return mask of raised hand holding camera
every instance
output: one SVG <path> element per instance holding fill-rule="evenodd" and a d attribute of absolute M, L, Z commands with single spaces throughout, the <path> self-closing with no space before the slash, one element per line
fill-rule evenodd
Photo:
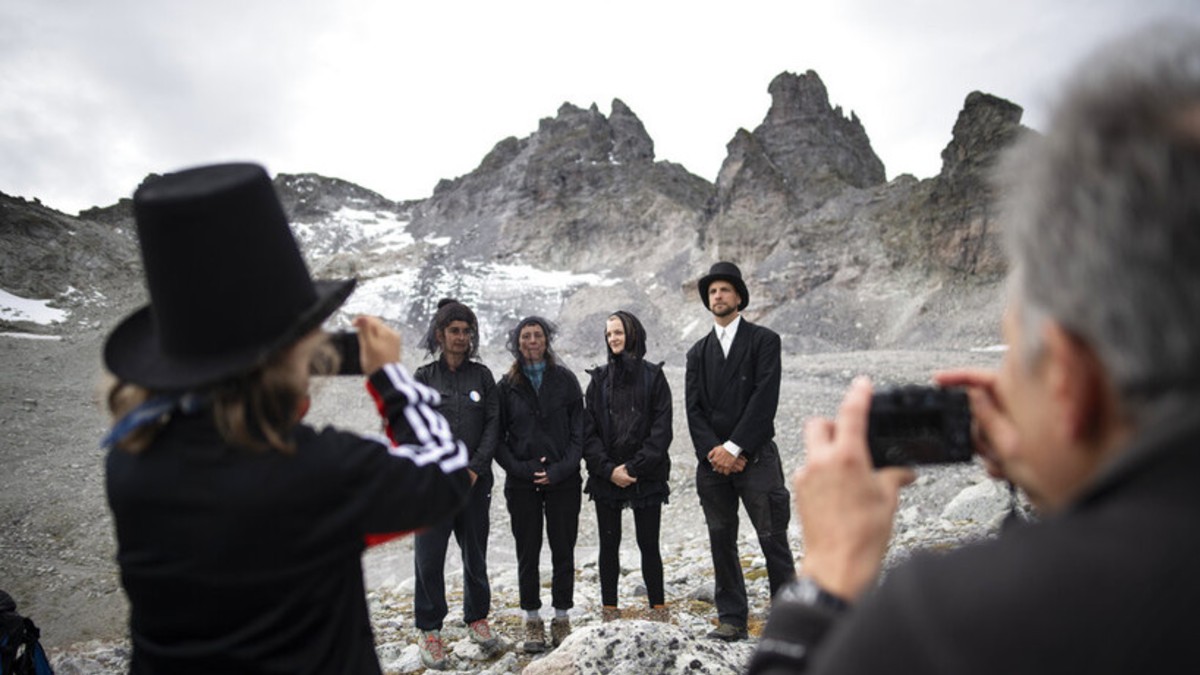
<path fill-rule="evenodd" d="M 797 516 L 801 523 L 805 544 L 803 571 L 823 588 L 839 597 L 854 600 L 872 584 L 879 572 L 891 533 L 900 489 L 916 478 L 911 468 L 893 467 L 874 470 L 867 447 L 868 412 L 872 393 L 870 381 L 861 376 L 853 382 L 840 407 L 836 421 L 822 418 L 809 419 L 804 428 L 806 460 L 795 475 L 793 484 Z"/>
<path fill-rule="evenodd" d="M 401 356 L 401 348 L 402 340 L 399 333 L 385 324 L 380 318 L 371 316 L 357 316 L 352 323 L 357 330 L 360 352 L 360 360 L 363 373 L 369 375 L 380 369 L 386 363 L 400 362 Z"/>

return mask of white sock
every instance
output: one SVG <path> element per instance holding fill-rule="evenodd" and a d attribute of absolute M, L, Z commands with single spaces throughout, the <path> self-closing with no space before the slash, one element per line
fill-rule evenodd
<path fill-rule="evenodd" d="M 526 610 L 526 617 L 527 621 L 540 620 L 540 614 L 539 610 Z"/>
<path fill-rule="evenodd" d="M 564 609 L 559 609 L 555 608 L 555 614 L 556 618 L 568 618 L 568 610 Z"/>

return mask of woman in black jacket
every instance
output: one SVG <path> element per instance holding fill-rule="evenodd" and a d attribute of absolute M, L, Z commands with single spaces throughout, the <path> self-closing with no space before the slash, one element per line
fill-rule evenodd
<path fill-rule="evenodd" d="M 667 620 L 659 539 L 662 505 L 668 501 L 670 464 L 669 447 L 673 436 L 671 392 L 661 366 L 645 362 L 645 330 L 633 314 L 619 310 L 607 318 L 605 334 L 609 363 L 590 371 L 591 379 L 586 394 L 585 437 L 584 452 L 589 474 L 586 490 L 595 504 L 599 538 L 599 566 L 603 618 L 606 622 L 619 617 L 617 593 L 622 510 L 631 507 L 652 619 Z"/>
<path fill-rule="evenodd" d="M 498 385 L 501 411 L 501 433 L 495 457 L 506 473 L 505 496 L 516 546 L 521 609 L 526 610 L 525 652 L 540 652 L 546 649 L 541 611 L 539 559 L 541 550 L 543 517 L 552 559 L 552 604 L 556 613 L 551 622 L 551 642 L 556 646 L 571 632 L 568 611 L 573 606 L 574 556 L 581 500 L 580 464 L 582 457 L 583 415 L 582 393 L 576 376 L 558 362 L 551 347 L 554 328 L 542 317 L 533 316 L 523 319 L 509 335 L 509 348 L 516 360 Z"/>

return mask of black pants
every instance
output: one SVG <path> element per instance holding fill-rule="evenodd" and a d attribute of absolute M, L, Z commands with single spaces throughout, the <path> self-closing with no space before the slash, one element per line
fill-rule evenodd
<path fill-rule="evenodd" d="M 445 593 L 445 560 L 450 536 L 452 532 L 461 551 L 463 570 L 463 618 L 467 624 L 488 616 L 491 598 L 487 570 L 486 554 L 490 525 L 491 492 L 494 482 L 492 475 L 481 475 L 472 487 L 465 507 L 452 517 L 417 534 L 414 538 L 414 565 L 415 579 L 414 602 L 414 624 L 422 631 L 441 630 L 448 608 Z"/>
<path fill-rule="evenodd" d="M 516 547 L 520 606 L 524 610 L 541 609 L 540 586 L 540 561 L 544 518 L 546 535 L 549 542 L 552 563 L 551 596 L 553 608 L 563 610 L 572 608 L 575 575 L 574 552 L 577 539 L 581 500 L 581 482 L 575 479 L 568 485 L 555 486 L 552 490 L 535 490 L 505 486 L 505 495 Z"/>
<path fill-rule="evenodd" d="M 747 627 L 748 606 L 745 582 L 737 547 L 739 523 L 738 502 L 740 498 L 755 529 L 767 566 L 771 595 L 795 576 L 795 561 L 787 543 L 787 528 L 790 517 L 790 496 L 784 484 L 781 465 L 775 444 L 770 442 L 755 453 L 742 472 L 727 476 L 716 473 L 707 463 L 699 463 L 696 476 L 697 493 L 706 519 L 714 568 L 715 588 L 714 596 L 720 621 L 740 627 Z"/>
<path fill-rule="evenodd" d="M 619 554 L 622 535 L 622 510 L 620 502 L 597 500 L 595 504 L 599 538 L 599 570 L 602 605 L 618 606 L 618 582 L 620 569 Z M 647 590 L 650 606 L 663 605 L 665 601 L 663 567 L 659 544 L 662 504 L 656 503 L 633 509 L 636 539 L 641 556 L 642 574 Z"/>

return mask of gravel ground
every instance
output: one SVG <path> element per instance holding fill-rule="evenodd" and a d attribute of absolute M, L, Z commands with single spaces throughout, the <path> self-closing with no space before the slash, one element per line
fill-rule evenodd
<path fill-rule="evenodd" d="M 125 641 L 127 606 L 117 575 L 112 527 L 103 492 L 103 453 L 97 444 L 108 423 L 99 401 L 101 331 L 87 327 L 74 336 L 52 341 L 0 335 L 0 379 L 6 383 L 0 395 L 0 523 L 0 587 L 15 597 L 20 612 L 35 619 L 60 674 L 122 672 L 128 648 Z M 871 351 L 786 356 L 776 436 L 789 474 L 802 460 L 801 425 L 812 415 L 832 415 L 850 379 L 863 372 L 881 385 L 928 381 L 931 370 L 952 366 L 992 366 L 1000 360 L 997 352 L 949 351 Z M 674 624 L 703 630 L 713 615 L 705 529 L 692 482 L 694 463 L 682 410 L 683 367 L 667 364 L 676 405 L 671 502 L 665 509 L 662 541 Z M 370 550 L 364 560 L 381 659 L 390 673 L 419 670 L 411 621 L 411 541 L 400 540 Z M 977 465 L 922 469 L 922 478 L 903 495 L 904 537 L 898 531 L 892 557 L 904 556 L 909 550 L 981 536 L 986 523 L 929 526 L 953 497 L 985 479 Z M 493 619 L 503 635 L 517 636 L 515 562 L 501 488 L 494 491 L 490 565 L 494 584 Z M 366 429 L 376 427 L 370 405 L 357 378 L 337 378 L 319 383 L 309 421 Z M 599 598 L 595 559 L 595 518 L 585 502 L 579 539 L 575 623 L 593 622 Z M 453 608 L 446 627 L 459 668 L 472 671 L 516 672 L 526 661 L 512 651 L 499 658 L 479 660 L 453 626 Z M 743 518 L 742 548 L 757 621 L 765 617 L 767 599 L 761 558 L 748 521 Z M 634 608 L 641 585 L 631 519 L 627 517 L 622 595 Z M 798 556 L 804 549 L 795 522 L 791 534 Z M 454 570 L 447 574 L 452 596 L 460 591 Z M 583 366 L 566 353 L 565 360 L 584 379 Z M 486 361 L 498 372 L 507 361 L 497 356 Z"/>

